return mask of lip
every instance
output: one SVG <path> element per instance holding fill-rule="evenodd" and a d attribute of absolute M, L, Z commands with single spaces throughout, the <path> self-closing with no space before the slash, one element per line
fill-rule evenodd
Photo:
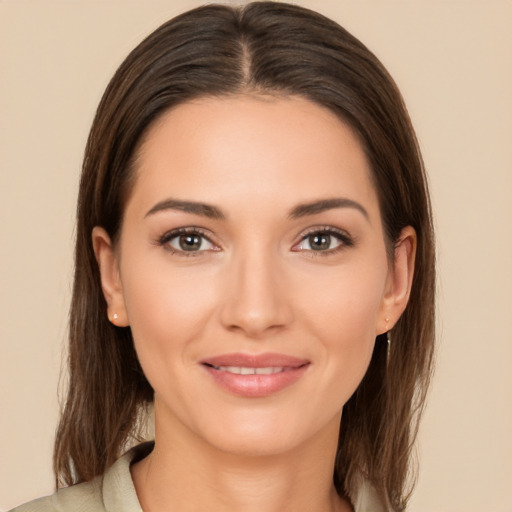
<path fill-rule="evenodd" d="M 283 354 L 273 353 L 254 354 L 232 353 L 207 358 L 199 362 L 217 384 L 229 392 L 239 396 L 256 398 L 269 396 L 295 383 L 303 376 L 310 364 L 309 360 Z M 243 374 L 226 371 L 225 367 L 262 368 L 270 368 L 279 373 L 261 374 Z"/>

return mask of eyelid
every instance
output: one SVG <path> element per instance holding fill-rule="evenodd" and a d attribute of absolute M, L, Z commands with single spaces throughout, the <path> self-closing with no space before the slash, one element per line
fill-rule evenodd
<path fill-rule="evenodd" d="M 181 256 L 197 256 L 209 252 L 216 252 L 221 250 L 219 244 L 214 241 L 210 232 L 197 226 L 186 226 L 172 229 L 166 232 L 156 240 L 157 244 L 165 247 L 168 251 Z M 299 240 L 293 245 L 291 250 L 295 252 L 301 252 L 314 253 L 314 256 L 329 255 L 354 245 L 355 240 L 349 233 L 342 229 L 331 226 L 314 226 L 301 233 Z M 169 241 L 183 234 L 195 234 L 205 239 L 215 247 L 208 249 L 203 249 L 195 251 L 188 251 L 177 249 L 169 245 Z M 308 236 L 319 233 L 333 236 L 339 240 L 340 244 L 336 248 L 319 251 L 315 251 L 311 249 L 299 249 L 297 248 Z"/>
<path fill-rule="evenodd" d="M 347 231 L 331 226 L 315 226 L 307 229 L 305 232 L 301 233 L 299 241 L 294 244 L 292 248 L 292 252 L 294 248 L 296 252 L 302 251 L 315 254 L 315 255 L 327 255 L 332 254 L 345 248 L 353 246 L 355 242 L 353 237 Z M 308 237 L 318 233 L 327 234 L 335 237 L 341 242 L 339 246 L 333 249 L 329 249 L 324 251 L 316 251 L 309 249 L 295 249 L 298 246 Z"/>
<path fill-rule="evenodd" d="M 195 226 L 186 226 L 172 229 L 164 233 L 157 241 L 158 245 L 165 246 L 166 249 L 172 253 L 184 256 L 197 256 L 207 252 L 215 252 L 221 249 L 219 245 L 213 241 L 210 233 L 205 229 Z M 211 249 L 206 249 L 195 251 L 186 251 L 177 249 L 169 245 L 170 241 L 175 238 L 187 234 L 197 235 L 208 241 L 215 248 Z"/>

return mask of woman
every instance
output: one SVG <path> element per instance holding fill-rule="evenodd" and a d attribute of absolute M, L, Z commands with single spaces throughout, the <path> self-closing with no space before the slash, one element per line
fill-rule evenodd
<path fill-rule="evenodd" d="M 68 396 L 57 434 L 54 462 L 58 484 L 74 485 L 18 510 L 228 510 L 361 511 L 403 510 L 407 502 L 410 453 L 431 370 L 434 327 L 434 247 L 427 186 L 417 142 L 399 92 L 379 61 L 357 40 L 333 22 L 309 10 L 281 3 L 257 2 L 241 8 L 213 5 L 186 12 L 157 29 L 128 56 L 110 83 L 99 106 L 87 145 L 79 194 L 75 276 L 70 329 L 70 379 Z M 137 440 L 151 403 L 155 413 L 155 440 L 122 453 Z"/>

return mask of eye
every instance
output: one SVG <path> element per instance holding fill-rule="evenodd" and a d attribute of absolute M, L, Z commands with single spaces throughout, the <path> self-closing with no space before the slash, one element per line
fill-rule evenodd
<path fill-rule="evenodd" d="M 336 252 L 337 249 L 353 245 L 351 238 L 343 232 L 330 228 L 328 229 L 316 230 L 305 235 L 297 245 L 291 250 L 298 251 L 312 251 L 320 253 L 331 253 Z"/>
<path fill-rule="evenodd" d="M 160 240 L 160 244 L 165 246 L 174 253 L 198 253 L 206 251 L 213 251 L 218 249 L 205 235 L 195 229 L 182 228 L 165 234 Z"/>

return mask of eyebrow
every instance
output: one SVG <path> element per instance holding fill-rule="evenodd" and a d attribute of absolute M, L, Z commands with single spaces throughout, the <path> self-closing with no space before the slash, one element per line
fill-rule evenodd
<path fill-rule="evenodd" d="M 296 219 L 321 213 L 325 211 L 337 208 L 352 208 L 357 210 L 362 213 L 365 218 L 369 221 L 369 216 L 367 210 L 359 203 L 353 200 L 346 198 L 331 198 L 327 199 L 323 199 L 297 205 L 290 211 L 288 217 L 292 219 Z M 205 203 L 169 198 L 159 202 L 155 205 L 146 213 L 145 218 L 161 211 L 170 210 L 175 210 L 198 215 L 214 219 L 223 220 L 226 218 L 224 214 L 218 207 Z"/>
<path fill-rule="evenodd" d="M 225 219 L 225 216 L 219 208 L 205 203 L 180 200 L 169 198 L 157 203 L 146 213 L 145 217 L 147 217 L 161 211 L 168 210 L 175 210 L 198 215 L 214 219 Z"/>
<path fill-rule="evenodd" d="M 369 215 L 366 209 L 359 203 L 353 200 L 346 198 L 330 198 L 328 199 L 323 199 L 298 205 L 291 210 L 289 214 L 289 218 L 294 219 L 300 218 L 321 213 L 325 211 L 337 208 L 352 208 L 357 210 L 362 213 L 365 218 L 369 221 Z"/>

